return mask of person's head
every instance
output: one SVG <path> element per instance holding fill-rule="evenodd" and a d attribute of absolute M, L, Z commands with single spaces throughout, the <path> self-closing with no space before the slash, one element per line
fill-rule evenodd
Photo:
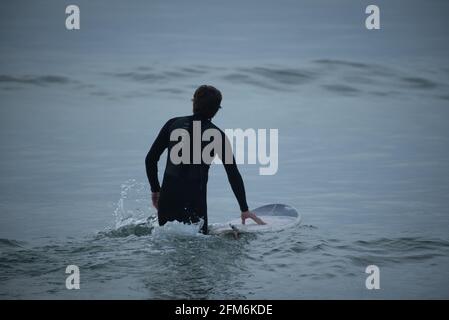
<path fill-rule="evenodd" d="M 220 105 L 222 100 L 222 96 L 220 91 L 214 87 L 209 85 L 202 85 L 197 88 L 195 92 L 192 100 L 193 104 L 193 113 L 201 115 L 208 119 L 212 119 L 221 107 Z"/>

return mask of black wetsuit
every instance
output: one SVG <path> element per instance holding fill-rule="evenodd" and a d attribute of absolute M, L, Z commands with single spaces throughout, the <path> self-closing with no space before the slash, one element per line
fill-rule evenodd
<path fill-rule="evenodd" d="M 202 160 L 198 165 L 193 163 L 194 151 L 192 130 L 194 121 L 201 121 L 201 134 L 206 130 L 212 128 L 220 131 L 222 144 L 222 154 L 217 153 L 221 158 L 233 191 L 238 201 L 241 211 L 247 211 L 248 209 L 243 181 L 239 172 L 233 155 L 230 162 L 226 164 L 224 155 L 226 143 L 229 143 L 224 133 L 209 120 L 197 115 L 181 117 L 171 119 L 164 125 L 148 153 L 145 159 L 146 171 L 152 192 L 161 192 L 158 204 L 158 220 L 160 225 L 164 225 L 166 222 L 175 220 L 186 223 L 195 223 L 203 218 L 204 222 L 201 232 L 207 234 L 207 190 L 208 172 L 210 165 Z M 174 129 L 186 129 L 190 134 L 190 163 L 174 164 L 169 156 L 172 148 L 179 141 L 170 141 L 170 135 Z M 157 162 L 166 148 L 168 148 L 167 162 L 161 188 L 159 183 Z M 201 142 L 201 155 L 204 148 L 211 141 Z"/>

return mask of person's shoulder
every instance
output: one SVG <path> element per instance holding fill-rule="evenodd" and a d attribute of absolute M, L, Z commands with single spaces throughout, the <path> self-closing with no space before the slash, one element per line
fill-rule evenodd
<path fill-rule="evenodd" d="M 212 128 L 217 130 L 221 133 L 224 134 L 224 131 L 221 129 L 211 121 L 209 122 L 210 128 Z"/>
<path fill-rule="evenodd" d="M 179 117 L 174 117 L 170 119 L 166 122 L 165 126 L 169 126 L 179 120 L 184 120 L 190 117 L 188 116 L 177 116 Z"/>

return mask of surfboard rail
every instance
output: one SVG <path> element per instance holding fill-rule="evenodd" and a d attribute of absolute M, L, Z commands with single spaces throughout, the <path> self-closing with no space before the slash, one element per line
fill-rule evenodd
<path fill-rule="evenodd" d="M 263 225 L 259 225 L 250 219 L 247 219 L 246 224 L 242 224 L 240 219 L 236 219 L 223 223 L 216 223 L 209 225 L 209 234 L 215 235 L 219 235 L 241 233 L 253 233 L 272 232 L 279 231 L 296 226 L 301 223 L 301 216 L 295 208 L 291 206 L 283 204 L 268 204 L 251 210 L 267 224 Z"/>

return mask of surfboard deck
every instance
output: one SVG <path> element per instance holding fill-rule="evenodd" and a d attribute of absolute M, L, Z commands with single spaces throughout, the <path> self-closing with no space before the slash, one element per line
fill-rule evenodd
<path fill-rule="evenodd" d="M 267 224 L 263 225 L 258 225 L 251 219 L 247 219 L 245 225 L 242 224 L 240 218 L 231 220 L 225 223 L 215 223 L 208 226 L 209 234 L 216 235 L 239 233 L 252 233 L 269 232 L 280 231 L 300 224 L 301 220 L 301 216 L 296 209 L 288 205 L 282 204 L 268 204 L 251 210 Z"/>

